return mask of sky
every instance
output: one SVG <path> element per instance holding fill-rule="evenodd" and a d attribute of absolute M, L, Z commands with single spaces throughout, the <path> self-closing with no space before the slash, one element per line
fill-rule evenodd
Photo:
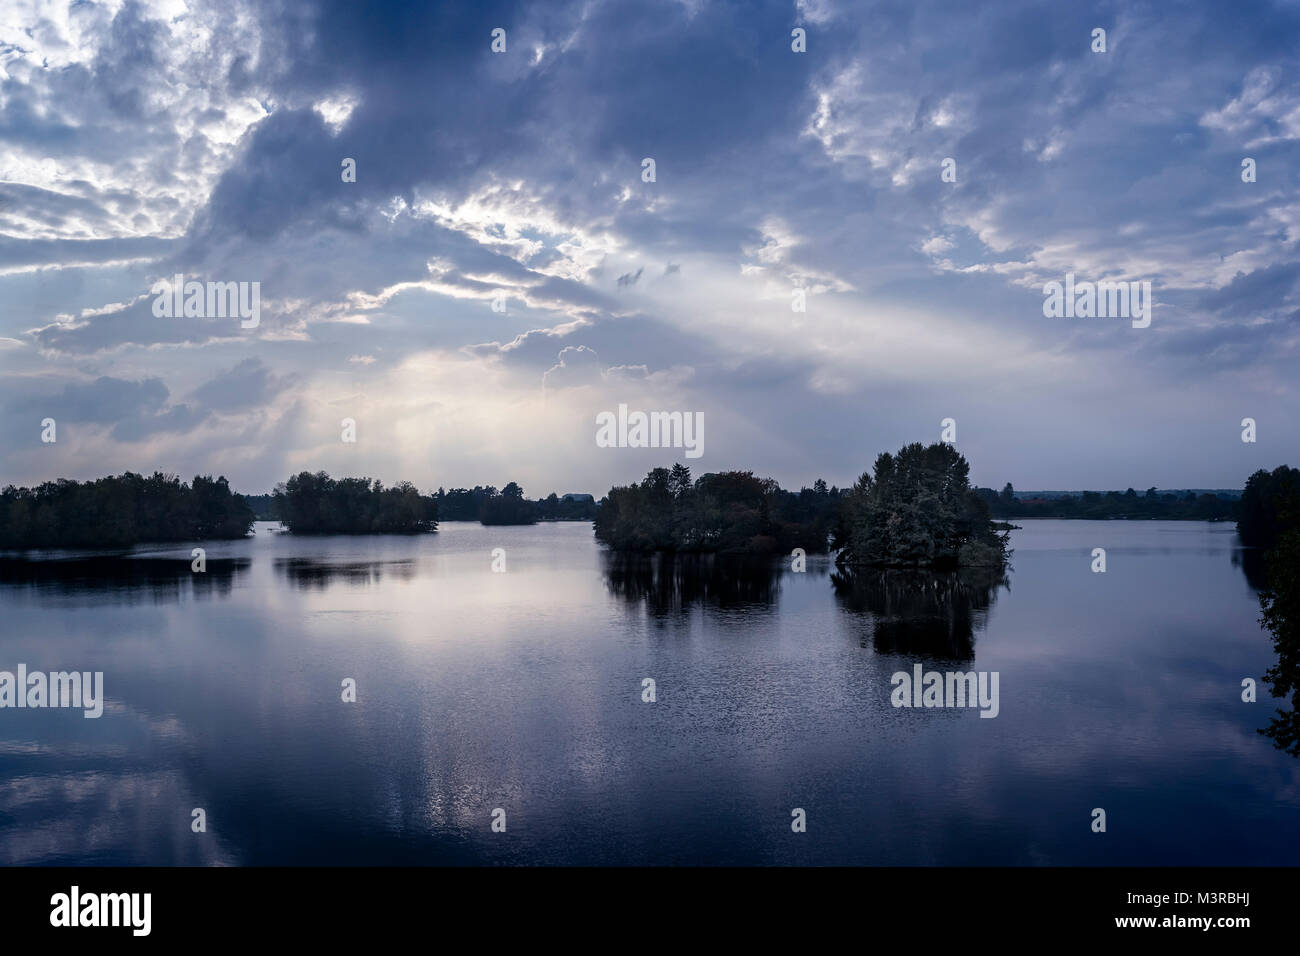
<path fill-rule="evenodd" d="M 883 451 L 940 439 L 947 418 L 976 484 L 1025 488 L 1240 488 L 1250 472 L 1300 460 L 1300 2 L 734 2 L 359 3 L 355 2 L 4 2 L 0 30 L 0 485 L 138 471 L 225 475 L 237 490 L 259 494 L 301 469 L 449 487 L 520 482 L 527 495 L 603 491 L 680 460 L 696 473 L 744 468 L 797 488 L 819 478 L 848 485 Z M 596 415 L 619 408 L 701 414 L 704 451 L 598 447 Z M 1045 283 L 1089 280 L 1151 283 L 1152 322 L 1044 315 Z M 157 316 L 157 280 L 178 274 L 202 282 L 259 283 L 260 318 Z M 1255 442 L 1242 441 L 1243 418 L 1255 420 Z"/>

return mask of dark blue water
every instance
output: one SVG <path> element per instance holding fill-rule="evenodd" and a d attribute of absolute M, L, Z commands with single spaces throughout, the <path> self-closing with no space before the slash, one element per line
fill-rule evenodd
<path fill-rule="evenodd" d="M 4 567 L 0 575 L 0 670 L 103 670 L 107 705 L 97 721 L 70 710 L 0 710 L 0 864 L 582 863 L 595 864 L 1294 864 L 1300 856 L 1300 765 L 1258 734 L 1275 707 L 1263 684 L 1258 704 L 1241 702 L 1241 678 L 1259 678 L 1274 658 L 1231 526 L 1193 523 L 1028 521 L 1015 534 L 1010 588 L 983 580 L 881 578 L 835 589 L 826 560 L 810 559 L 807 573 L 723 562 L 661 563 L 610 560 L 580 523 L 504 529 L 449 522 L 432 537 L 289 538 L 260 523 L 255 539 L 209 547 L 206 574 L 189 572 L 189 548 L 142 549 L 128 558 Z M 998 671 L 1000 715 L 982 720 L 975 709 L 892 708 L 890 676 L 919 662 L 927 669 Z M 1107 548 L 1108 573 L 1090 573 L 1092 548 Z M 791 809 L 807 811 L 807 833 L 791 832 Z M 207 833 L 190 832 L 194 807 L 206 810 Z M 356 679 L 358 702 L 341 701 L 342 679 Z M 1095 807 L 1107 810 L 1107 832 L 1090 830 Z M 493 809 L 506 810 L 506 833 L 491 832 Z M 644 677 L 656 680 L 657 701 L 641 701 Z M 495 547 L 505 548 L 506 572 L 491 571 Z"/>

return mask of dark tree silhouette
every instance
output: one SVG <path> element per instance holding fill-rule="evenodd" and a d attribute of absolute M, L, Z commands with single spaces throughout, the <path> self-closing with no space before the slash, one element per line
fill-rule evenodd
<path fill-rule="evenodd" d="M 944 571 L 879 568 L 841 569 L 830 576 L 837 597 L 845 608 L 871 620 L 862 637 L 863 647 L 872 646 L 877 653 L 923 655 L 932 659 L 973 660 L 975 635 L 987 625 L 988 614 L 1000 589 L 1010 589 L 1009 581 L 1003 569 L 981 568 Z"/>
<path fill-rule="evenodd" d="M 826 553 L 841 494 L 820 481 L 815 489 L 803 488 L 798 494 L 782 490 L 774 480 L 759 478 L 747 470 L 705 474 L 692 483 L 689 469 L 679 464 L 670 469 L 656 467 L 639 484 L 612 488 L 602 501 L 594 521 L 596 538 L 615 550 L 636 552 L 733 553 L 787 553 L 797 546 L 810 553 Z"/>
<path fill-rule="evenodd" d="M 34 488 L 7 486 L 0 495 L 0 549 L 126 547 L 137 543 L 240 538 L 248 533 L 255 515 L 242 496 L 232 493 L 225 477 L 196 476 L 188 486 L 176 476 L 157 472 L 148 477 L 129 472 L 82 483 L 67 479 L 46 482 Z"/>
<path fill-rule="evenodd" d="M 987 502 L 968 486 L 969 463 L 947 442 L 925 446 L 913 442 L 894 455 L 884 452 L 875 459 L 874 474 L 864 473 L 846 497 L 836 543 L 841 549 L 836 562 L 844 567 L 913 567 L 942 568 L 981 566 L 1004 567 L 1007 557 L 1007 536 L 992 529 Z"/>
<path fill-rule="evenodd" d="M 538 505 L 524 498 L 523 490 L 517 483 L 510 481 L 499 494 L 485 495 L 480 502 L 478 518 L 483 525 L 523 525 L 534 524 L 538 519 Z"/>
<path fill-rule="evenodd" d="M 1250 476 L 1243 491 L 1237 528 L 1243 543 L 1249 546 L 1271 548 L 1276 544 L 1283 530 L 1282 511 L 1300 495 L 1300 470 L 1283 465 L 1269 473 L 1261 469 Z"/>
<path fill-rule="evenodd" d="M 976 488 L 975 493 L 987 503 L 992 518 L 1002 520 L 1020 518 L 1104 519 L 1113 518 L 1184 520 L 1224 520 L 1236 518 L 1239 512 L 1239 502 L 1225 495 L 1187 493 L 1181 496 L 1170 492 L 1159 494 L 1153 486 L 1140 497 L 1134 489 L 1104 492 L 1086 491 L 1079 495 L 1063 495 L 1052 498 L 1018 498 L 1009 482 L 1000 493 L 990 488 Z"/>
<path fill-rule="evenodd" d="M 277 486 L 274 493 L 275 508 L 282 522 L 295 534 L 415 533 L 437 531 L 438 504 L 432 496 L 422 496 L 411 483 L 403 482 L 391 488 L 384 488 L 381 482 L 364 477 L 333 479 L 323 471 L 314 474 L 304 471 Z"/>
<path fill-rule="evenodd" d="M 1278 661 L 1263 675 L 1274 697 L 1290 700 L 1290 710 L 1277 710 L 1268 727 L 1259 731 L 1272 739 L 1277 748 L 1300 758 L 1300 490 L 1275 500 L 1275 526 L 1267 536 L 1276 542 L 1265 555 L 1267 586 L 1260 594 L 1262 614 L 1261 623 L 1271 634 Z"/>

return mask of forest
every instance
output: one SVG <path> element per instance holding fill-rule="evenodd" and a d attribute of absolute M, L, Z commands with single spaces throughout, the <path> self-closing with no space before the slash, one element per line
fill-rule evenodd
<path fill-rule="evenodd" d="M 159 542 L 239 538 L 248 534 L 255 516 L 242 496 L 232 492 L 225 477 L 197 476 L 187 485 L 178 476 L 156 472 L 149 477 L 129 472 L 85 482 L 63 479 L 47 482 L 33 488 L 9 486 L 0 491 L 0 549 L 115 548 L 148 541 Z"/>
<path fill-rule="evenodd" d="M 808 553 L 826 553 L 839 509 L 841 493 L 820 480 L 796 493 L 781 489 L 773 479 L 758 477 L 748 470 L 706 474 L 693 481 L 688 467 L 679 463 L 670 468 L 654 468 L 637 484 L 611 488 L 600 504 L 594 523 L 596 539 L 618 551 L 643 552 L 666 551 L 678 552 L 787 553 L 798 546 Z"/>
<path fill-rule="evenodd" d="M 993 518 L 1003 520 L 1019 518 L 1098 519 L 1147 519 L 1212 521 L 1237 519 L 1239 513 L 1240 501 L 1223 495 L 1159 492 L 1153 487 L 1140 494 L 1131 487 L 1124 492 L 1083 491 L 1080 495 L 1065 495 L 1049 498 L 1026 498 L 1017 495 L 1009 482 L 1000 492 L 987 488 L 976 488 L 976 493 L 985 501 Z"/>
<path fill-rule="evenodd" d="M 394 534 L 432 532 L 437 530 L 438 506 L 433 496 L 422 495 L 409 481 L 385 488 L 381 481 L 364 477 L 334 479 L 324 472 L 311 473 L 303 471 L 277 486 L 273 494 L 275 510 L 281 522 L 294 534 Z"/>

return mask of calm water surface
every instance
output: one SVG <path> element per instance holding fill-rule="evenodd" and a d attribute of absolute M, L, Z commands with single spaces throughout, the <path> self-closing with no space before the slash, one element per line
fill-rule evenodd
<path fill-rule="evenodd" d="M 1300 860 L 1300 765 L 1258 734 L 1275 707 L 1263 684 L 1258 704 L 1240 701 L 1242 677 L 1259 677 L 1274 660 L 1232 526 L 1222 523 L 1024 521 L 1007 587 L 960 580 L 887 577 L 836 590 L 827 560 L 810 559 L 807 573 L 730 564 L 617 561 L 600 551 L 585 523 L 502 529 L 450 522 L 428 537 L 290 538 L 259 522 L 254 539 L 208 546 L 208 573 L 190 574 L 188 548 L 141 548 L 128 557 L 0 567 L 0 670 L 103 670 L 107 705 L 98 721 L 67 710 L 0 710 L 0 864 L 1294 864 Z M 890 676 L 919 662 L 929 669 L 999 671 L 1000 716 L 981 720 L 976 710 L 893 709 Z M 1091 548 L 1107 548 L 1108 573 L 1090 574 Z M 791 833 L 791 808 L 807 810 L 807 833 Z M 1106 808 L 1108 832 L 1090 832 L 1092 808 Z M 206 809 L 207 833 L 190 832 L 192 808 Z M 359 702 L 342 703 L 340 682 L 355 678 Z M 642 678 L 655 678 L 658 701 L 641 702 Z M 495 807 L 507 810 L 507 833 L 490 832 Z M 491 572 L 495 547 L 506 549 L 507 573 Z"/>

